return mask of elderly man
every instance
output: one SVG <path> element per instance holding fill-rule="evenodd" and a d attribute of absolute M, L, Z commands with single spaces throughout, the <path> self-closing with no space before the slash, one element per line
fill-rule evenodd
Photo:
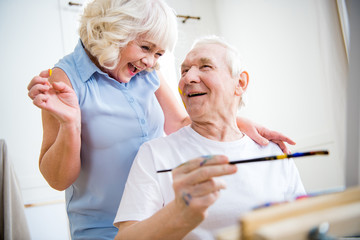
<path fill-rule="evenodd" d="M 267 162 L 243 164 L 237 166 L 228 164 L 229 160 L 234 160 L 281 154 L 281 149 L 272 143 L 264 147 L 257 144 L 239 130 L 236 124 L 237 111 L 242 101 L 242 95 L 248 86 L 249 78 L 247 73 L 241 69 L 237 51 L 218 37 L 206 37 L 196 42 L 181 66 L 181 78 L 179 84 L 179 92 L 192 121 L 191 125 L 183 128 L 168 136 L 150 141 L 142 145 L 135 160 L 129 175 L 124 194 L 114 224 L 120 229 L 115 239 L 213 239 L 217 229 L 235 224 L 240 216 L 254 207 L 267 201 L 282 201 L 305 193 L 296 167 L 292 159 Z M 172 172 L 157 174 L 157 170 L 166 169 L 176 167 Z"/>

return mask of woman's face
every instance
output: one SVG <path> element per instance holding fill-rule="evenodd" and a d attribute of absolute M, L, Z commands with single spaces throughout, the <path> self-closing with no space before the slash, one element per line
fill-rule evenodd
<path fill-rule="evenodd" d="M 115 69 L 109 71 L 109 74 L 118 81 L 125 83 L 129 82 L 134 75 L 144 70 L 154 67 L 157 61 L 165 52 L 165 50 L 161 48 L 154 43 L 142 37 L 138 37 L 138 38 L 134 40 L 129 42 L 127 46 L 123 48 L 120 52 L 120 60 L 118 64 Z"/>

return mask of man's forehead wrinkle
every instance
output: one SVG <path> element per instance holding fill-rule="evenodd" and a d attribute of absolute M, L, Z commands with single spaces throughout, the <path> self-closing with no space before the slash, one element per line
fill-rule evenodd
<path fill-rule="evenodd" d="M 196 59 L 195 62 L 197 63 L 199 62 L 201 64 L 207 64 L 212 63 L 212 60 L 210 58 L 206 57 L 201 57 L 200 59 Z M 181 69 L 189 67 L 190 65 L 194 65 L 190 63 L 190 64 L 186 62 L 190 62 L 188 61 L 184 61 L 182 65 L 181 64 Z M 194 60 L 190 61 L 193 62 L 194 62 Z"/>

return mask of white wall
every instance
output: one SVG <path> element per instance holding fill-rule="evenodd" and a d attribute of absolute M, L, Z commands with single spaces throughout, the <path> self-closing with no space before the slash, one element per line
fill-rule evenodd
<path fill-rule="evenodd" d="M 36 206 L 27 208 L 25 212 L 27 221 L 30 233 L 31 239 L 36 240 L 61 240 L 70 239 L 70 232 L 69 234 L 67 215 L 65 209 L 65 203 L 58 202 L 53 204 Z M 20 240 L 26 240 L 25 238 Z"/>
<path fill-rule="evenodd" d="M 43 191 L 47 191 L 46 184 L 43 179 L 39 174 L 38 165 L 38 158 L 40 149 L 42 133 L 40 110 L 34 107 L 27 95 L 27 86 L 32 77 L 37 74 L 42 70 L 51 67 L 63 54 L 61 38 L 59 10 L 57 1 L 39 0 L 30 1 L 14 0 L 0 0 L 0 33 L 1 39 L 0 50 L 1 54 L 0 63 L 0 107 L 1 111 L 0 124 L 0 137 L 5 139 L 7 143 L 9 156 L 12 160 L 19 179 L 23 191 L 24 199 L 27 203 L 40 200 L 38 195 Z M 45 189 L 39 191 L 44 185 Z"/>
<path fill-rule="evenodd" d="M 20 183 L 24 204 L 46 204 L 35 207 L 26 208 L 25 212 L 28 222 L 32 239 L 68 239 L 67 220 L 63 201 L 64 193 L 51 189 L 41 175 L 38 169 L 38 158 L 40 150 L 42 135 L 41 119 L 40 110 L 35 107 L 27 95 L 27 86 L 33 76 L 37 75 L 42 70 L 52 67 L 65 53 L 71 42 L 63 41 L 63 37 L 71 35 L 72 29 L 66 31 L 69 27 L 74 28 L 74 24 L 63 24 L 67 21 L 62 21 L 62 17 L 69 19 L 69 14 L 62 16 L 59 10 L 64 8 L 65 0 L 35 0 L 31 1 L 15 0 L 0 0 L 0 33 L 1 39 L 0 50 L 1 54 L 0 62 L 0 138 L 5 139 L 8 147 L 8 155 L 13 164 Z M 57 203 L 48 205 L 45 203 Z"/>
<path fill-rule="evenodd" d="M 184 25 L 179 18 L 179 39 L 174 58 L 175 65 L 179 66 L 192 42 L 196 37 L 208 34 L 222 35 L 239 48 L 246 61 L 250 75 L 250 84 L 247 95 L 247 105 L 240 113 L 272 129 L 277 130 L 293 138 L 298 144 L 293 150 L 303 150 L 325 148 L 330 150 L 330 157 L 316 157 L 299 160 L 297 162 L 306 187 L 310 191 L 339 188 L 344 186 L 344 168 L 345 116 L 346 59 L 337 15 L 335 2 L 324 0 L 274 0 L 270 1 L 256 0 L 247 1 L 243 0 L 166 0 L 180 15 L 201 16 L 201 21 L 189 19 Z M 38 158 L 42 135 L 40 110 L 33 106 L 27 95 L 26 87 L 32 77 L 41 70 L 49 68 L 70 49 L 76 39 L 68 41 L 75 26 L 66 22 L 74 17 L 73 13 L 64 10 L 64 0 L 35 0 L 31 1 L 15 0 L 0 0 L 0 33 L 1 39 L 0 54 L 0 137 L 6 140 L 9 154 L 19 178 L 25 203 L 36 203 L 63 199 L 63 193 L 51 189 L 43 179 L 38 169 Z M 44 219 L 42 221 L 33 217 L 31 221 L 35 224 L 52 224 Z M 176 82 L 174 70 L 167 73 Z"/>

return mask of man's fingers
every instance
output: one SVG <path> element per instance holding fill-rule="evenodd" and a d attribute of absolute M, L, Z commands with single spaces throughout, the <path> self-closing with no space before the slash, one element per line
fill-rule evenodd
<path fill-rule="evenodd" d="M 215 191 L 209 194 L 197 197 L 195 197 L 188 193 L 183 193 L 182 198 L 183 202 L 188 206 L 192 207 L 193 209 L 197 209 L 201 211 L 204 211 L 210 206 L 218 199 L 220 195 L 220 191 Z"/>
<path fill-rule="evenodd" d="M 230 165 L 227 157 L 223 155 L 215 155 L 211 156 L 205 156 L 194 159 L 187 162 L 179 166 L 173 170 L 173 176 L 179 177 L 183 178 L 183 183 L 189 185 L 193 185 L 204 182 L 212 178 L 212 177 L 216 177 L 235 173 L 238 168 L 234 165 Z"/>
<path fill-rule="evenodd" d="M 180 197 L 181 202 L 187 204 L 185 205 L 205 210 L 212 204 L 215 202 L 219 195 L 219 190 L 226 188 L 226 184 L 224 180 L 216 177 L 232 174 L 236 172 L 237 166 L 229 164 L 229 159 L 223 155 L 215 155 L 213 156 L 204 156 L 189 161 L 173 170 L 172 174 L 174 179 L 173 186 L 177 196 Z"/>
<path fill-rule="evenodd" d="M 193 197 L 198 197 L 202 196 L 207 195 L 214 192 L 219 191 L 226 188 L 226 182 L 223 180 L 225 179 L 217 178 L 213 178 L 205 182 L 198 184 L 194 186 L 193 187 L 191 191 Z"/>
<path fill-rule="evenodd" d="M 203 156 L 189 161 L 182 164 L 174 169 L 173 171 L 177 173 L 189 173 L 202 166 L 207 165 L 212 165 L 228 163 L 228 159 L 226 156 L 222 155 L 210 155 L 208 156 Z"/>
<path fill-rule="evenodd" d="M 193 185 L 201 183 L 207 181 L 212 178 L 221 176 L 228 175 L 235 173 L 237 169 L 236 165 L 226 164 L 228 163 L 224 163 L 220 165 L 209 165 L 201 167 L 195 170 L 188 174 L 187 184 Z"/>

